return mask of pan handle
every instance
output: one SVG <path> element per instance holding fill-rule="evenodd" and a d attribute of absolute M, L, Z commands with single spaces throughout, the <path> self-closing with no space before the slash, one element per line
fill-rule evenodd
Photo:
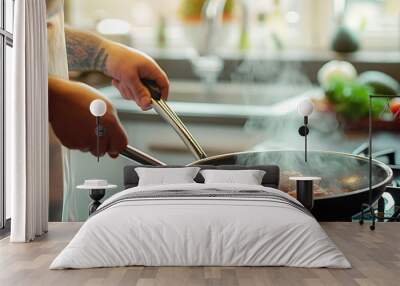
<path fill-rule="evenodd" d="M 174 130 L 197 159 L 202 159 L 207 158 L 207 155 L 195 138 L 194 138 L 185 125 L 176 114 L 161 97 L 161 94 L 159 89 L 154 80 L 142 80 L 143 84 L 148 88 L 151 94 L 152 98 L 152 103 L 153 107 L 156 111 Z"/>
<path fill-rule="evenodd" d="M 167 164 L 163 162 L 158 160 L 147 154 L 129 145 L 119 154 L 122 156 L 126 158 L 137 162 L 144 165 L 160 166 L 164 166 Z"/>

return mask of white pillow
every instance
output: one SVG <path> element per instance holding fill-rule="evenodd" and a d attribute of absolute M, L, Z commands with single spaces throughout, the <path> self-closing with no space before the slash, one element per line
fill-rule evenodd
<path fill-rule="evenodd" d="M 257 185 L 261 185 L 264 176 L 266 172 L 261 170 L 225 170 L 207 169 L 200 172 L 204 178 L 206 184 L 215 183 L 229 183 L 238 184 Z"/>
<path fill-rule="evenodd" d="M 138 186 L 159 185 L 172 184 L 176 184 L 195 183 L 194 179 L 201 168 L 197 167 L 172 168 L 154 168 L 138 167 L 134 169 L 138 175 L 139 179 Z"/>

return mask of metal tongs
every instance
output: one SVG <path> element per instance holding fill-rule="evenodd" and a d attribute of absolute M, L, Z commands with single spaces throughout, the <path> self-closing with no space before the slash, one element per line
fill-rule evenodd
<path fill-rule="evenodd" d="M 159 89 L 154 80 L 142 80 L 143 84 L 147 87 L 150 92 L 152 99 L 152 105 L 154 109 L 174 130 L 197 159 L 202 159 L 207 158 L 207 155 L 195 138 L 194 138 L 185 125 L 176 114 L 161 97 L 161 93 Z M 149 156 L 141 151 L 129 145 L 128 145 L 121 155 L 129 159 L 142 163 L 149 164 L 149 162 L 153 165 L 164 165 L 166 164 L 154 158 Z"/>

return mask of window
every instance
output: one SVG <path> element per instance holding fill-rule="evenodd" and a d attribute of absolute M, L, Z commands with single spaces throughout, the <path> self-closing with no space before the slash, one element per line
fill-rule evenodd
<path fill-rule="evenodd" d="M 371 49 L 398 49 L 399 45 L 400 7 L 400 1 L 396 0 L 376 0 L 372 1 L 352 0 L 348 0 L 344 9 L 344 18 L 345 24 L 354 30 L 359 31 L 362 44 L 364 48 Z"/>
<path fill-rule="evenodd" d="M 228 33 L 224 33 L 223 45 L 224 51 L 235 51 L 238 47 L 240 28 L 244 4 L 248 5 L 248 20 L 250 50 L 263 52 L 267 50 L 283 49 L 291 51 L 320 51 L 324 52 L 330 50 L 332 37 L 340 22 L 353 30 L 358 37 L 363 51 L 390 51 L 397 52 L 400 46 L 400 0 L 279 0 L 245 1 L 234 0 L 232 21 L 227 21 L 225 28 Z M 74 0 L 65 0 L 66 6 L 66 21 L 73 26 L 88 29 L 95 30 L 98 23 L 103 19 L 112 18 L 125 21 L 131 26 L 130 35 L 132 45 L 140 49 L 151 51 L 159 45 L 157 36 L 161 25 L 165 28 L 166 45 L 161 47 L 174 51 L 196 46 L 199 36 L 197 32 L 196 21 L 191 17 L 185 18 L 182 11 L 183 3 L 187 3 L 188 11 L 200 11 L 199 5 L 202 1 L 182 0 L 135 0 L 127 1 L 123 0 L 107 1 L 88 0 L 84 1 Z M 115 31 L 115 27 L 109 27 Z"/>
<path fill-rule="evenodd" d="M 10 218 L 9 199 L 10 195 L 6 193 L 5 186 L 5 178 L 4 174 L 5 168 L 5 160 L 4 156 L 5 152 L 4 142 L 5 138 L 5 105 L 6 95 L 11 92 L 11 86 L 10 82 L 11 78 L 12 60 L 11 51 L 12 53 L 13 39 L 13 26 L 14 4 L 14 0 L 0 0 L 0 119 L 1 117 L 0 126 L 0 228 L 3 229 L 8 225 L 6 220 Z"/>

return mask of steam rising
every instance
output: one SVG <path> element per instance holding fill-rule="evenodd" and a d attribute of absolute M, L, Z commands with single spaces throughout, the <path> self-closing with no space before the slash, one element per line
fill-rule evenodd
<path fill-rule="evenodd" d="M 247 132 L 255 132 L 263 134 L 264 142 L 253 148 L 257 151 L 267 150 L 272 152 L 261 152 L 248 156 L 238 156 L 238 164 L 248 165 L 269 164 L 277 164 L 281 170 L 281 182 L 280 189 L 287 192 L 294 189 L 287 179 L 291 176 L 318 176 L 322 178 L 319 195 L 326 196 L 368 188 L 368 161 L 354 158 L 348 155 L 313 151 L 309 152 L 308 162 L 304 162 L 304 137 L 299 136 L 298 129 L 303 123 L 303 118 L 297 113 L 295 105 L 293 111 L 285 114 L 267 116 L 263 118 L 250 118 L 244 127 Z M 271 97 L 278 97 L 280 102 L 300 95 L 314 87 L 301 70 L 301 65 L 297 63 L 286 63 L 278 61 L 267 62 L 244 61 L 231 76 L 232 81 L 245 83 L 254 82 L 254 88 L 247 88 L 241 92 L 248 104 L 252 104 L 251 99 L 257 97 L 264 97 L 265 101 L 256 100 L 267 106 L 271 101 Z M 310 150 L 344 151 L 349 152 L 363 142 L 366 138 L 361 138 L 360 142 L 354 141 L 348 142 L 338 128 L 338 123 L 334 115 L 315 112 L 310 116 L 309 123 L 310 132 L 308 142 Z M 381 182 L 388 176 L 382 168 L 374 166 L 373 175 L 373 184 Z M 260 93 L 259 83 L 276 86 L 276 94 Z"/>
<path fill-rule="evenodd" d="M 242 88 L 241 92 L 243 101 L 249 104 L 262 104 L 267 105 L 273 102 L 284 100 L 295 96 L 307 90 L 312 86 L 308 79 L 300 71 L 302 66 L 298 63 L 287 63 L 279 61 L 268 61 L 268 62 L 252 60 L 244 60 L 231 75 L 231 81 L 238 83 L 242 83 Z M 259 88 L 264 86 L 268 86 L 268 88 Z M 249 83 L 255 83 L 250 86 Z"/>
<path fill-rule="evenodd" d="M 232 81 L 244 83 L 242 92 L 243 101 L 249 104 L 262 104 L 268 106 L 277 101 L 281 103 L 299 96 L 315 88 L 304 74 L 300 63 L 277 61 L 268 61 L 268 63 L 251 60 L 245 60 L 231 76 Z M 246 131 L 260 133 L 264 135 L 265 141 L 255 149 L 277 150 L 298 149 L 300 150 L 304 148 L 304 139 L 300 137 L 297 130 L 303 123 L 303 119 L 296 111 L 296 106 L 291 106 L 292 112 L 284 113 L 274 116 L 273 115 L 262 118 L 258 117 L 250 118 L 247 122 L 245 126 Z M 338 141 L 342 140 L 342 135 L 337 131 L 338 126 L 337 119 L 333 116 L 328 116 L 314 112 L 310 117 L 309 127 L 312 131 L 310 135 L 310 149 L 327 150 Z M 268 89 L 260 89 L 260 84 L 268 86 Z M 326 146 L 327 139 L 333 143 Z M 318 139 L 322 137 L 326 138 L 323 142 Z M 249 86 L 249 82 L 254 84 Z M 254 98 L 257 98 L 256 103 Z"/>

